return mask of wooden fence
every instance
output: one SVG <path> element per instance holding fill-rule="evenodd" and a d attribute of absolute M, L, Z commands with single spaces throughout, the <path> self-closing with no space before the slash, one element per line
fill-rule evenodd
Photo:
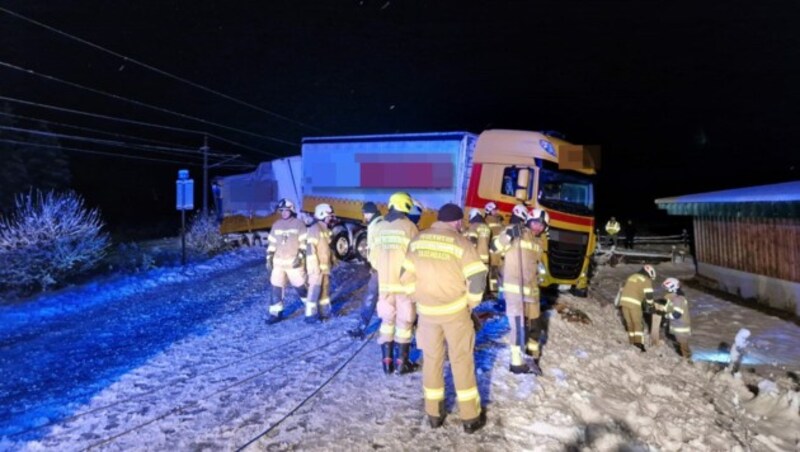
<path fill-rule="evenodd" d="M 695 247 L 698 261 L 755 274 L 796 282 L 800 282 L 800 218 L 742 218 L 720 217 L 694 217 Z"/>

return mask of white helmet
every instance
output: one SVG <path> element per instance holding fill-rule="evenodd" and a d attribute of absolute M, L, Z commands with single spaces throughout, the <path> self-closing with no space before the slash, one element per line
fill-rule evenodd
<path fill-rule="evenodd" d="M 279 211 L 283 209 L 286 209 L 294 213 L 295 212 L 295 208 L 294 203 L 290 200 L 286 198 L 282 198 L 278 203 L 277 210 Z"/>
<path fill-rule="evenodd" d="M 642 267 L 642 270 L 653 280 L 655 280 L 656 276 L 656 271 L 654 267 L 651 265 L 647 264 Z"/>
<path fill-rule="evenodd" d="M 680 281 L 676 278 L 670 277 L 665 280 L 662 284 L 663 287 L 669 292 L 673 293 L 677 292 L 678 289 L 680 289 Z"/>
<path fill-rule="evenodd" d="M 497 205 L 493 202 L 488 202 L 485 206 L 484 210 L 486 214 L 488 214 L 493 211 L 496 211 L 497 209 Z"/>
<path fill-rule="evenodd" d="M 314 217 L 318 220 L 323 221 L 328 217 L 333 215 L 333 209 L 329 204 L 323 203 L 319 204 L 315 207 Z"/>
<path fill-rule="evenodd" d="M 537 208 L 531 209 L 530 215 L 531 219 L 542 221 L 545 225 L 549 224 L 549 214 L 545 210 Z"/>
<path fill-rule="evenodd" d="M 481 212 L 480 210 L 476 208 L 472 208 L 469 213 L 469 220 L 473 220 L 475 217 L 482 216 Z"/>
<path fill-rule="evenodd" d="M 529 214 L 527 209 L 524 205 L 520 204 L 514 207 L 512 211 L 512 215 L 517 217 L 523 220 L 523 221 L 527 221 L 529 217 Z"/>

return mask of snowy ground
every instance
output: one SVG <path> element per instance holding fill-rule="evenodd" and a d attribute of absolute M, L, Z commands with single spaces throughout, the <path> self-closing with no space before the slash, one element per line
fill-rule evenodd
<path fill-rule="evenodd" d="M 44 296 L 30 304 L 0 308 L 0 450 L 235 450 L 243 447 L 247 450 L 419 450 L 796 450 L 800 445 L 800 398 L 798 382 L 800 327 L 689 289 L 695 330 L 694 347 L 701 359 L 724 360 L 719 343 L 730 343 L 741 326 L 753 331 L 754 354 L 746 356 L 759 372 L 732 376 L 713 363 L 686 364 L 666 344 L 642 354 L 630 347 L 611 300 L 620 281 L 636 266 L 600 267 L 587 300 L 561 295 L 560 302 L 587 312 L 593 324 L 569 323 L 550 310 L 548 336 L 542 361 L 544 377 L 521 376 L 508 373 L 507 324 L 503 316 L 492 316 L 478 336 L 476 356 L 480 389 L 489 422 L 476 435 L 463 434 L 455 412 L 449 415 L 443 429 L 430 430 L 422 412 L 420 374 L 385 377 L 380 368 L 380 351 L 373 341 L 352 341 L 344 332 L 354 325 L 367 273 L 362 266 L 347 264 L 334 269 L 333 301 L 337 318 L 322 325 L 303 324 L 300 302 L 293 302 L 289 319 L 271 327 L 263 324 L 267 289 L 262 250 L 241 250 L 185 270 L 160 270 Z M 690 268 L 663 263 L 657 267 L 662 275 L 686 276 Z M 448 378 L 448 408 L 455 411 L 454 391 Z M 480 309 L 491 312 L 493 303 L 486 302 Z M 771 373 L 774 383 L 760 378 Z"/>

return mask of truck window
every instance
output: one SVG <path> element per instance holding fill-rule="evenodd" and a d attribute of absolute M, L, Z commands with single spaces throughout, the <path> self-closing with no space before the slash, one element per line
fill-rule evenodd
<path fill-rule="evenodd" d="M 555 171 L 541 168 L 539 174 L 539 187 L 538 200 L 541 205 L 553 209 L 575 214 L 590 215 L 593 211 L 593 183 L 589 179 L 559 171 Z"/>
<path fill-rule="evenodd" d="M 527 200 L 531 197 L 529 196 L 530 178 L 530 169 L 512 166 L 504 169 L 502 181 L 501 194 L 523 200 Z"/>

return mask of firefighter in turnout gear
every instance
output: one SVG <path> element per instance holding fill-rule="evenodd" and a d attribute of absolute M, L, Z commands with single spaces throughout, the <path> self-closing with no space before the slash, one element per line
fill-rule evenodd
<path fill-rule="evenodd" d="M 539 235 L 545 230 L 541 216 L 531 217 L 524 205 L 518 205 L 513 208 L 511 223 L 492 242 L 493 251 L 504 255 L 503 280 L 503 290 L 506 303 L 506 313 L 510 327 L 511 360 L 510 369 L 512 373 L 531 373 L 542 374 L 537 362 L 539 355 L 539 321 L 540 311 L 538 277 L 539 264 L 543 250 Z M 527 364 L 523 356 L 523 350 L 534 357 L 533 363 Z"/>
<path fill-rule="evenodd" d="M 653 303 L 653 287 L 652 282 L 656 277 L 656 273 L 655 268 L 651 265 L 644 265 L 641 270 L 628 277 L 620 295 L 620 305 L 629 339 L 629 342 L 638 348 L 643 352 L 645 351 L 643 340 L 644 336 L 644 329 L 643 310 L 650 310 Z"/>
<path fill-rule="evenodd" d="M 355 328 L 347 332 L 354 338 L 363 339 L 365 336 L 365 330 L 368 328 L 374 314 L 379 294 L 379 284 L 375 261 L 376 257 L 375 248 L 373 244 L 375 234 L 374 229 L 383 219 L 377 206 L 372 202 L 365 202 L 362 207 L 362 212 L 367 228 L 366 236 L 367 250 L 367 258 L 370 274 L 366 292 L 361 307 L 361 317 L 360 324 Z"/>
<path fill-rule="evenodd" d="M 465 234 L 466 238 L 475 246 L 480 258 L 482 262 L 488 266 L 489 260 L 489 246 L 491 239 L 492 232 L 488 225 L 485 222 L 480 210 L 474 208 L 470 210 L 469 221 L 470 225 Z"/>
<path fill-rule="evenodd" d="M 316 206 L 314 216 L 314 222 L 308 227 L 307 242 L 307 251 L 306 266 L 308 274 L 308 298 L 306 303 L 305 316 L 306 322 L 311 323 L 315 322 L 318 316 L 321 321 L 330 318 L 331 308 L 329 293 L 330 273 L 332 264 L 330 243 L 331 239 L 331 232 L 330 227 L 335 218 L 332 207 L 328 204 L 323 203 Z"/>
<path fill-rule="evenodd" d="M 440 427 L 444 423 L 445 380 L 443 375 L 445 356 L 449 357 L 463 429 L 469 434 L 484 426 L 485 420 L 482 414 L 474 362 L 475 331 L 471 310 L 479 305 L 485 288 L 488 269 L 482 262 L 476 250 L 460 232 L 463 219 L 463 210 L 454 204 L 446 204 L 439 210 L 437 220 L 430 228 L 422 232 L 410 243 L 403 266 L 401 282 L 416 303 L 419 320 L 417 331 L 417 341 L 423 352 L 423 389 L 426 413 L 432 428 Z"/>
<path fill-rule="evenodd" d="M 416 366 L 409 359 L 413 328 L 416 318 L 415 306 L 400 283 L 400 272 L 409 243 L 418 233 L 418 228 L 405 216 L 413 208 L 413 201 L 407 193 L 398 192 L 392 195 L 389 201 L 389 212 L 380 223 L 376 224 L 373 229 L 374 239 L 370 239 L 371 243 L 370 260 L 378 274 L 379 286 L 379 297 L 377 309 L 381 322 L 378 341 L 382 349 L 384 373 L 390 374 L 396 370 L 398 374 L 413 372 Z M 394 343 L 398 344 L 399 354 L 395 354 Z"/>
<path fill-rule="evenodd" d="M 271 273 L 270 282 L 272 286 L 271 297 L 271 303 L 267 319 L 267 323 L 271 324 L 281 320 L 284 308 L 283 300 L 287 282 L 295 287 L 301 299 L 306 303 L 306 277 L 305 262 L 307 242 L 307 230 L 305 224 L 296 217 L 294 205 L 289 199 L 280 199 L 277 210 L 282 217 L 273 225 L 268 238 L 269 244 L 267 250 L 266 262 L 267 270 Z"/>
<path fill-rule="evenodd" d="M 691 359 L 691 351 L 689 345 L 689 341 L 691 334 L 691 328 L 690 313 L 688 301 L 681 288 L 680 281 L 675 278 L 667 278 L 661 285 L 668 293 L 665 297 L 663 305 L 657 305 L 656 309 L 661 310 L 669 321 L 669 332 L 675 339 L 678 344 L 679 351 L 684 358 Z"/>
<path fill-rule="evenodd" d="M 493 237 L 498 237 L 504 227 L 503 221 L 503 217 L 498 214 L 497 205 L 493 202 L 488 202 L 485 206 L 484 212 L 485 216 L 484 220 L 489 227 L 491 232 L 490 244 Z M 502 255 L 495 253 L 490 253 L 489 278 L 489 287 L 488 291 L 493 295 L 497 295 L 499 288 L 500 274 L 502 263 Z"/>

